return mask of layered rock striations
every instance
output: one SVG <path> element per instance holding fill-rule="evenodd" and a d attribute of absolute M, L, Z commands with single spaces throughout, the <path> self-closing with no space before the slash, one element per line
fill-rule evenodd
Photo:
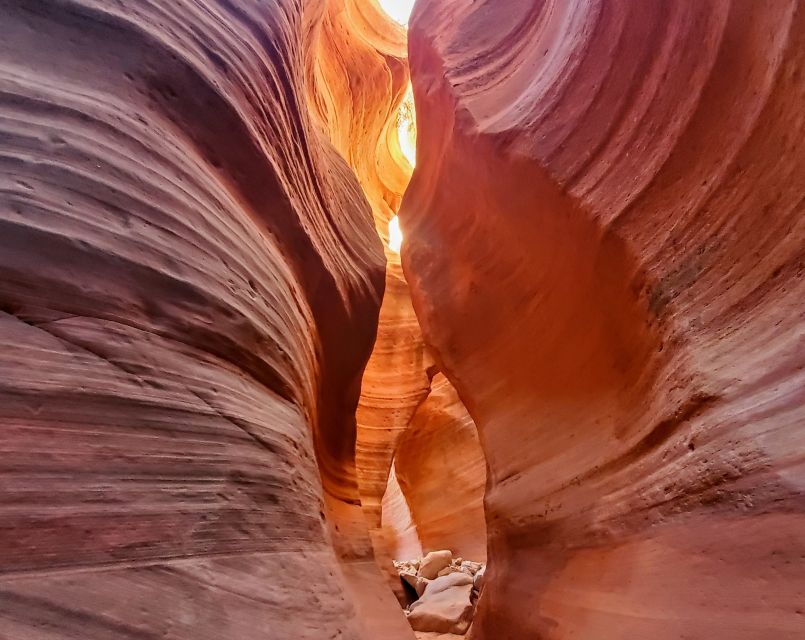
<path fill-rule="evenodd" d="M 429 388 L 428 367 L 433 364 L 426 352 L 397 253 L 389 249 L 389 222 L 396 212 L 412 170 L 400 147 L 397 123 L 399 107 L 409 85 L 405 28 L 390 20 L 374 0 L 332 0 L 323 13 L 319 26 L 321 41 L 320 55 L 311 59 L 307 72 L 316 122 L 354 171 L 372 209 L 376 229 L 386 247 L 387 268 L 384 294 L 374 347 L 363 375 L 357 415 L 356 462 L 361 503 L 379 564 L 401 598 L 402 593 L 387 542 L 381 530 L 381 503 L 387 484 L 397 438 L 407 426 L 417 407 L 427 395 Z"/>
<path fill-rule="evenodd" d="M 314 24 L 313 36 L 318 44 L 316 55 L 305 58 L 310 109 L 316 123 L 353 170 L 372 208 L 378 234 L 388 241 L 388 222 L 399 207 L 401 197 L 410 177 L 411 169 L 401 152 L 397 138 L 397 110 L 410 84 L 407 60 L 406 31 L 385 15 L 375 0 L 328 0 L 313 4 L 319 9 L 320 17 Z"/>
<path fill-rule="evenodd" d="M 375 548 L 379 556 L 390 554 L 389 544 L 395 545 L 394 540 L 386 540 L 381 530 L 382 504 L 389 480 L 393 458 L 399 439 L 409 425 L 418 407 L 427 397 L 430 387 L 428 368 L 432 366 L 432 360 L 425 350 L 422 334 L 413 311 L 407 284 L 403 278 L 400 265 L 389 261 L 386 282 L 386 290 L 381 309 L 376 343 L 363 377 L 360 400 L 357 413 L 358 426 L 356 460 L 362 502 L 367 521 L 375 539 Z M 392 568 L 389 555 L 384 566 L 390 573 Z"/>
<path fill-rule="evenodd" d="M 0 0 L 0 344 L 0 413 L 3 459 L 0 516 L 0 636 L 31 639 L 120 637 L 231 638 L 413 637 L 400 612 L 382 588 L 362 519 L 355 467 L 355 413 L 362 371 L 373 343 L 384 278 L 384 260 L 368 203 L 337 142 L 350 122 L 326 119 L 320 96 L 358 90 L 330 84 L 325 68 L 333 47 L 332 8 L 323 2 L 134 1 L 130 2 Z M 393 96 L 380 105 L 370 94 L 354 105 L 379 122 L 390 113 Z"/>
<path fill-rule="evenodd" d="M 486 562 L 486 530 L 483 506 L 486 479 L 485 460 L 479 441 L 476 427 L 453 387 L 441 373 L 434 377 L 428 397 L 418 408 L 407 429 L 400 438 L 395 451 L 394 466 L 396 479 L 406 500 L 421 545 L 424 550 L 450 549 L 454 555 L 478 562 Z M 405 539 L 407 522 L 403 519 L 400 523 L 390 519 L 389 525 L 399 538 Z"/>
<path fill-rule="evenodd" d="M 803 134 L 805 8 L 800 2 L 750 3 L 420 0 L 412 18 L 409 49 L 418 116 L 418 165 L 399 215 L 407 234 L 402 258 L 425 338 L 476 422 L 489 469 L 486 499 L 489 557 L 487 582 L 470 635 L 480 638 L 796 638 L 805 635 L 803 547 L 805 467 L 803 463 L 803 298 L 805 148 Z"/>
<path fill-rule="evenodd" d="M 392 464 L 389 475 L 387 487 L 383 497 L 381 506 L 382 538 L 388 553 L 395 559 L 404 558 L 411 559 L 422 555 L 423 550 L 408 502 L 400 487 L 394 465 Z"/>

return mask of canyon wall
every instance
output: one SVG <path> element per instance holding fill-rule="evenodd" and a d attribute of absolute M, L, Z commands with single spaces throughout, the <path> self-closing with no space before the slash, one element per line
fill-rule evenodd
<path fill-rule="evenodd" d="M 388 263 L 385 294 L 381 309 L 376 343 L 364 374 L 357 414 L 358 431 L 357 436 L 356 461 L 362 505 L 377 557 L 398 593 L 402 597 L 400 581 L 391 561 L 394 554 L 391 548 L 397 546 L 393 532 L 394 527 L 383 529 L 382 524 L 383 501 L 389 480 L 392 462 L 399 438 L 405 433 L 417 408 L 429 393 L 430 383 L 427 368 L 433 364 L 425 350 L 423 338 L 411 304 L 410 294 L 399 264 L 392 256 Z M 398 525 L 404 530 L 408 525 L 406 512 L 401 510 L 402 519 Z"/>
<path fill-rule="evenodd" d="M 406 237 L 402 261 L 426 340 L 478 426 L 489 469 L 485 509 L 489 539 L 488 580 L 471 633 L 473 639 L 582 638 L 592 640 L 650 638 L 796 639 L 805 636 L 805 546 L 801 534 L 805 526 L 805 345 L 803 341 L 805 286 L 805 116 L 805 9 L 800 2 L 519 0 L 419 0 L 411 24 L 409 52 L 418 116 L 418 165 L 399 214 Z"/>
<path fill-rule="evenodd" d="M 408 427 L 399 439 L 395 452 L 394 464 L 396 478 L 410 511 L 423 552 L 449 549 L 457 556 L 477 562 L 486 562 L 486 531 L 483 506 L 486 477 L 484 456 L 479 441 L 476 427 L 453 387 L 442 374 L 437 374 L 433 379 L 428 397 L 418 408 Z M 399 522 L 389 519 L 404 548 L 408 532 L 403 514 Z M 394 500 L 393 483 L 389 499 Z"/>
<path fill-rule="evenodd" d="M 367 529 L 379 565 L 399 599 L 403 598 L 402 587 L 380 528 L 380 504 L 386 485 L 396 434 L 406 426 L 408 418 L 427 391 L 428 381 L 425 371 L 424 345 L 399 262 L 399 255 L 388 249 L 388 224 L 397 209 L 412 171 L 400 149 L 397 133 L 397 111 L 409 82 L 405 30 L 385 15 L 374 0 L 330 0 L 319 24 L 321 45 L 317 56 L 310 57 L 307 72 L 312 108 L 319 128 L 331 141 L 353 170 L 371 207 L 377 233 L 384 241 L 387 264 L 385 287 L 374 348 L 363 375 L 357 411 L 356 467 L 361 507 L 354 515 L 355 530 Z"/>
<path fill-rule="evenodd" d="M 338 73 L 326 66 L 336 38 L 341 45 L 350 36 L 326 2 L 202 1 L 0 0 L 0 343 L 0 416 L 3 463 L 0 473 L 0 636 L 27 640 L 135 638 L 412 638 L 412 633 L 374 564 L 361 510 L 354 459 L 357 404 L 361 375 L 373 342 L 384 281 L 384 258 L 369 205 L 343 153 L 353 119 L 330 120 L 325 95 L 342 105 L 355 86 L 329 83 Z M 377 121 L 389 117 L 404 88 L 402 79 L 355 103 Z"/>
<path fill-rule="evenodd" d="M 382 534 L 387 550 L 395 560 L 413 560 L 423 556 L 423 551 L 408 502 L 400 487 L 394 465 L 392 464 L 386 489 L 382 499 Z"/>
<path fill-rule="evenodd" d="M 389 248 L 389 222 L 397 211 L 412 170 L 400 147 L 397 125 L 398 108 L 409 85 L 405 29 L 388 18 L 374 0 L 330 0 L 319 26 L 324 35 L 319 55 L 309 60 L 308 77 L 314 98 L 311 102 L 319 125 L 354 171 L 371 207 L 377 233 L 384 241 L 387 266 L 384 293 L 374 347 L 363 375 L 357 412 L 356 468 L 362 509 L 379 565 L 400 599 L 404 599 L 399 577 L 393 567 L 391 553 L 381 526 L 381 506 L 398 437 L 407 427 L 417 407 L 429 392 L 428 368 L 433 364 L 427 353 L 402 272 L 399 255 Z"/>

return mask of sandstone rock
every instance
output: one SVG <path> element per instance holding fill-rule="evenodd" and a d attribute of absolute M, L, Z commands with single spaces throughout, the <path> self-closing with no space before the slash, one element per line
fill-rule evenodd
<path fill-rule="evenodd" d="M 430 582 L 428 579 L 419 576 L 414 573 L 407 572 L 399 574 L 402 579 L 414 588 L 417 596 L 421 597 L 426 589 Z"/>
<path fill-rule="evenodd" d="M 454 388 L 442 373 L 433 377 L 430 394 L 418 408 L 405 432 L 399 437 L 394 464 L 397 480 L 407 501 L 412 519 L 416 524 L 417 535 L 424 548 L 450 548 L 457 556 L 485 561 L 487 544 L 483 502 L 486 483 L 486 462 L 480 443 L 476 426 Z M 399 523 L 389 522 L 392 527 L 399 528 L 400 538 L 405 539 L 408 525 L 402 518 Z"/>
<path fill-rule="evenodd" d="M 805 13 L 802 1 L 714 2 L 419 0 L 410 29 L 411 66 L 419 120 L 419 163 L 399 215 L 406 234 L 403 257 L 422 331 L 473 412 L 489 466 L 486 506 L 497 522 L 488 544 L 494 565 L 473 623 L 473 638 L 678 638 L 798 640 L 805 637 L 801 602 L 805 587 L 805 496 L 803 370 L 805 198 Z"/>
<path fill-rule="evenodd" d="M 314 69 L 330 89 L 316 94 L 310 102 L 332 144 L 357 175 L 371 208 L 376 233 L 387 240 L 389 221 L 395 213 L 411 175 L 412 167 L 400 152 L 399 145 L 390 143 L 395 122 L 389 127 L 389 118 L 396 120 L 398 105 L 409 83 L 405 30 L 384 17 L 380 21 L 378 3 L 365 0 L 305 0 L 302 6 L 313 15 L 324 10 L 322 44 Z M 384 526 L 381 505 L 386 493 L 390 467 L 397 440 L 430 388 L 427 369 L 431 364 L 411 302 L 409 289 L 402 272 L 399 254 L 389 250 L 386 243 L 385 255 L 387 262 L 384 292 L 374 347 L 363 374 L 357 411 L 357 438 L 355 444 L 355 459 L 360 501 L 378 559 L 423 553 L 412 521 L 404 516 L 407 510 L 404 500 L 397 503 L 402 517 L 394 519 L 398 527 Z"/>
<path fill-rule="evenodd" d="M 417 574 L 428 579 L 433 579 L 437 577 L 439 571 L 448 566 L 452 559 L 452 552 L 448 550 L 442 550 L 438 551 L 433 551 L 427 554 L 422 560 Z"/>
<path fill-rule="evenodd" d="M 451 565 L 440 570 L 437 574 L 437 576 L 442 576 L 461 571 L 460 567 L 455 566 Z"/>
<path fill-rule="evenodd" d="M 408 620 L 414 630 L 421 631 L 462 634 L 466 632 L 471 622 L 472 606 L 470 599 L 472 587 L 471 582 L 458 586 L 454 586 L 428 593 L 428 589 L 423 596 L 407 614 Z M 452 574 L 460 577 L 464 574 Z M 453 577 L 447 576 L 439 580 Z"/>
<path fill-rule="evenodd" d="M 417 582 L 415 587 L 417 595 L 421 597 L 429 585 L 431 581 L 425 578 L 420 578 Z"/>
<path fill-rule="evenodd" d="M 462 570 L 468 571 L 471 575 L 475 575 L 484 565 L 481 563 L 469 561 L 464 560 L 461 564 Z"/>
<path fill-rule="evenodd" d="M 396 476 L 390 470 L 398 438 L 408 426 L 412 416 L 429 391 L 430 383 L 428 369 L 433 362 L 427 352 L 411 301 L 409 288 L 403 275 L 399 254 L 389 250 L 386 246 L 387 267 L 385 287 L 374 349 L 364 371 L 357 413 L 356 465 L 362 507 L 371 530 L 382 529 L 383 535 L 372 538 L 377 545 L 380 540 L 392 557 L 423 553 L 407 504 L 400 494 L 395 495 Z M 399 152 L 387 143 L 388 133 L 395 127 L 386 127 L 389 113 L 394 113 L 395 100 L 382 106 L 377 94 L 384 89 L 397 100 L 403 95 L 408 79 L 404 30 L 394 33 L 383 31 L 366 33 L 367 40 L 380 47 L 383 55 L 371 57 L 371 67 L 367 69 L 365 54 L 356 61 L 346 58 L 344 69 L 338 69 L 347 86 L 355 87 L 353 101 L 343 102 L 342 108 L 365 103 L 379 105 L 372 113 L 360 108 L 354 113 L 335 113 L 337 122 L 350 122 L 357 128 L 356 135 L 344 136 L 336 142 L 342 156 L 352 164 L 372 205 L 375 227 L 384 239 L 388 240 L 388 227 L 410 178 L 412 168 Z M 353 0 L 355 7 L 332 1 L 330 19 L 337 24 L 346 22 L 349 27 L 351 15 L 363 17 L 375 3 L 364 0 Z M 384 505 L 390 484 L 392 493 Z M 356 77 L 363 78 L 359 84 L 351 80 Z"/>
<path fill-rule="evenodd" d="M 458 586 L 471 585 L 473 584 L 473 578 L 463 573 L 459 572 L 436 578 L 430 582 L 425 592 L 429 597 L 450 588 Z"/>
<path fill-rule="evenodd" d="M 473 585 L 476 590 L 480 592 L 483 588 L 484 584 L 486 567 L 482 566 L 475 574 L 473 580 Z"/>
<path fill-rule="evenodd" d="M 393 455 L 399 438 L 409 425 L 412 416 L 429 391 L 429 382 L 426 372 L 427 361 L 420 329 L 415 318 L 408 287 L 403 278 L 400 265 L 393 262 L 388 266 L 385 292 L 375 348 L 364 373 L 361 396 L 357 414 L 358 436 L 356 447 L 356 460 L 363 508 L 370 527 L 382 527 L 389 546 L 389 554 L 396 556 L 422 553 L 421 542 L 407 502 L 399 488 L 395 471 L 391 473 Z M 387 222 L 380 221 L 377 226 L 382 229 Z"/>
<path fill-rule="evenodd" d="M 361 184 L 379 179 L 355 173 L 342 158 L 355 155 L 374 168 L 388 159 L 388 145 L 381 139 L 407 79 L 404 38 L 373 27 L 378 9 L 363 0 L 184 1 L 0 1 L 0 430 L 4 449 L 18 461 L 0 469 L 0 487 L 15 497 L 13 508 L 3 510 L 0 543 L 0 638 L 167 637 L 177 640 L 224 638 L 284 640 L 379 637 L 410 638 L 412 632 L 381 580 L 361 513 L 355 463 L 355 416 L 362 374 L 374 342 L 384 282 L 384 253 Z M 372 82 L 343 83 L 344 73 L 367 79 Z"/>
<path fill-rule="evenodd" d="M 401 571 L 399 575 L 400 575 L 400 579 L 404 581 L 410 585 L 410 586 L 415 587 L 418 579 L 420 579 L 416 574 L 411 572 L 405 571 Z"/>

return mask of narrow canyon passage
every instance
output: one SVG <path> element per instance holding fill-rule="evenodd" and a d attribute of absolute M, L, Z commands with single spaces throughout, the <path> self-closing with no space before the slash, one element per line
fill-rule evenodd
<path fill-rule="evenodd" d="M 416 162 L 416 128 L 412 89 L 409 82 L 384 137 L 392 163 L 380 164 L 376 172 L 384 188 L 374 192 L 383 196 L 372 201 L 376 226 L 386 248 L 386 284 L 375 345 L 364 372 L 357 412 L 356 468 L 362 506 L 377 561 L 414 630 L 422 632 L 466 632 L 480 591 L 472 583 L 486 557 L 486 531 L 483 510 L 483 496 L 486 477 L 485 462 L 475 425 L 449 381 L 439 371 L 424 342 L 400 262 L 403 235 L 396 213 Z M 393 23 L 386 24 L 405 41 L 412 1 L 385 0 L 378 3 Z M 454 555 L 454 563 L 444 559 L 426 576 L 411 564 L 432 551 Z M 390 165 L 402 180 L 387 179 Z M 363 178 L 361 167 L 352 162 L 359 179 Z"/>
<path fill-rule="evenodd" d="M 0 640 L 645 640 L 803 640 L 805 629 L 805 2 L 725 0 L 37 0 L 0 1 Z"/>

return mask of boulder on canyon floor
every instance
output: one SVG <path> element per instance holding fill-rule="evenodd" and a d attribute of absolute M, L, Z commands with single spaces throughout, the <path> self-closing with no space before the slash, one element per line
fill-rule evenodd
<path fill-rule="evenodd" d="M 431 632 L 464 634 L 468 629 L 472 619 L 473 606 L 471 601 L 472 579 L 463 573 L 455 573 L 433 581 L 426 589 L 421 599 L 414 603 L 407 614 L 409 622 L 414 630 Z"/>
<path fill-rule="evenodd" d="M 423 578 L 432 579 L 436 578 L 439 572 L 446 567 L 450 566 L 452 559 L 452 552 L 448 550 L 440 550 L 428 553 L 422 560 L 419 568 L 418 575 Z"/>
<path fill-rule="evenodd" d="M 429 582 L 424 591 L 422 598 L 431 597 L 441 592 L 454 587 L 469 585 L 473 585 L 473 578 L 465 573 L 458 572 L 439 577 Z M 423 601 L 419 601 L 411 605 L 410 608 L 412 610 Z"/>
<path fill-rule="evenodd" d="M 458 558 L 452 559 L 452 551 L 439 551 L 428 554 L 423 560 L 395 561 L 394 565 L 400 575 L 401 580 L 415 590 L 417 599 L 409 605 L 405 615 L 414 630 L 420 633 L 453 634 L 463 635 L 467 633 L 474 617 L 475 606 L 480 595 L 480 582 L 476 585 L 477 576 L 483 577 L 484 564 Z M 424 571 L 428 576 L 437 571 L 437 576 L 431 580 L 420 575 Z M 415 567 L 420 567 L 417 575 Z"/>

